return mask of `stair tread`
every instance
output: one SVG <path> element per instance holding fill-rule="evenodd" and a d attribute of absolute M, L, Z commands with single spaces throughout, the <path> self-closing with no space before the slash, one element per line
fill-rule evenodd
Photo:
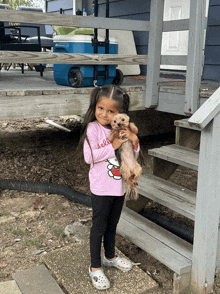
<path fill-rule="evenodd" d="M 174 125 L 176 126 L 185 128 L 199 131 L 200 133 L 201 131 L 202 130 L 194 125 L 190 125 L 188 121 L 188 118 L 185 119 L 177 120 L 174 121 Z"/>
<path fill-rule="evenodd" d="M 174 235 L 168 231 L 157 225 L 140 215 L 126 207 L 124 207 L 118 224 L 117 231 L 119 234 L 128 239 L 142 249 L 164 264 L 169 268 L 175 272 L 180 275 L 191 271 L 191 267 L 192 251 L 193 246 L 189 243 Z"/>
<path fill-rule="evenodd" d="M 137 187 L 138 193 L 160 204 L 165 206 L 182 215 L 193 220 L 195 219 L 196 193 L 183 187 L 160 178 L 150 174 L 148 174 L 140 177 L 138 186 Z"/>
<path fill-rule="evenodd" d="M 152 156 L 168 161 L 172 162 L 176 164 L 184 166 L 190 168 L 194 170 L 198 170 L 199 160 L 199 151 L 188 148 L 174 144 L 171 145 L 163 146 L 159 148 L 156 148 L 148 150 L 148 153 Z"/>

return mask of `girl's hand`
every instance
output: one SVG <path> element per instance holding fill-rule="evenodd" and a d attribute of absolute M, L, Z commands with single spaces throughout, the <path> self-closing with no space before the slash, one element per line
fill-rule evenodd
<path fill-rule="evenodd" d="M 125 139 L 115 138 L 112 143 L 112 145 L 115 151 L 116 150 L 123 144 L 121 143 L 123 143 L 129 140 L 126 138 Z"/>
<path fill-rule="evenodd" d="M 126 128 L 128 129 L 123 130 L 121 133 L 122 136 L 125 137 L 131 141 L 133 145 L 135 150 L 137 150 L 139 142 L 139 141 L 138 137 L 134 133 L 129 130 L 131 129 Z"/>

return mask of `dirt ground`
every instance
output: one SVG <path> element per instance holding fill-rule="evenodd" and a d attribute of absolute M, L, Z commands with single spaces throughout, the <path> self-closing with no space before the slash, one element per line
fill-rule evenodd
<path fill-rule="evenodd" d="M 27 269 L 40 264 L 42 255 L 65 246 L 70 246 L 74 240 L 64 235 L 65 226 L 78 220 L 90 225 L 92 212 L 90 207 L 72 202 L 61 195 L 51 195 L 9 190 L 0 190 L 0 228 L 1 232 L 0 247 L 0 281 L 12 280 L 12 273 L 20 270 Z M 65 185 L 85 194 L 89 194 L 88 167 L 84 171 L 79 168 L 78 162 L 74 160 L 74 156 L 78 141 L 81 124 L 71 117 L 54 117 L 52 120 L 72 130 L 70 133 L 55 128 L 47 124 L 44 119 L 33 119 L 9 121 L 0 121 L 0 179 L 10 179 L 41 183 L 56 183 Z M 160 285 L 162 293 L 172 293 L 172 282 L 173 272 L 129 241 L 118 235 L 116 245 L 121 251 L 133 261 L 141 263 L 140 267 Z M 149 158 L 147 154 L 148 149 L 174 143 L 174 134 L 165 134 L 167 135 L 153 136 L 140 138 L 141 148 L 145 158 L 146 164 L 143 169 L 143 173 L 147 173 L 149 169 Z M 171 180 L 195 191 L 197 173 L 180 167 L 171 178 Z M 150 201 L 146 204 L 159 211 L 169 214 L 168 210 Z M 216 279 L 215 293 L 220 293 L 218 279 Z M 38 249 L 42 249 L 40 254 L 36 254 Z M 188 224 L 188 220 L 180 219 Z"/>

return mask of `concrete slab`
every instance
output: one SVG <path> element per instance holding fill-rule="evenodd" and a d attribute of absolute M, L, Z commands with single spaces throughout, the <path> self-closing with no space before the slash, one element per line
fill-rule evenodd
<path fill-rule="evenodd" d="M 42 257 L 47 266 L 53 273 L 67 291 L 70 294 L 93 294 L 100 293 L 100 291 L 95 289 L 92 284 L 88 274 L 88 270 L 90 263 L 89 242 L 88 238 L 83 242 L 75 243 L 69 247 L 64 247 L 59 250 L 47 254 Z M 134 266 L 130 272 L 124 273 L 117 269 L 104 267 L 105 274 L 109 279 L 112 287 L 104 292 L 107 294 L 125 293 L 134 294 L 139 294 L 153 288 L 157 288 L 157 283 L 153 280 L 137 266 Z M 126 257 L 117 249 L 116 252 L 122 256 Z"/>
<path fill-rule="evenodd" d="M 64 294 L 64 293 L 50 274 L 49 272 L 44 265 L 41 265 L 30 269 L 18 272 L 12 275 L 21 290 L 22 294 Z"/>
<path fill-rule="evenodd" d="M 16 282 L 14 281 L 8 281 L 0 283 L 0 294 L 22 294 L 22 293 L 19 288 Z"/>

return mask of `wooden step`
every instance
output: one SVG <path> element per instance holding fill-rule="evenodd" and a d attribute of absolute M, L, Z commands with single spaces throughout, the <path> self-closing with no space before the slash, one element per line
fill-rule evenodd
<path fill-rule="evenodd" d="M 187 119 L 177 120 L 174 121 L 174 124 L 175 126 L 189 129 L 194 130 L 201 132 L 201 131 L 202 130 L 194 125 L 190 125 L 188 122 L 188 117 Z"/>
<path fill-rule="evenodd" d="M 148 153 L 152 156 L 180 165 L 190 168 L 194 170 L 198 170 L 199 158 L 199 151 L 188 148 L 174 144 L 172 145 L 163 146 L 161 147 L 148 150 Z"/>
<path fill-rule="evenodd" d="M 170 182 L 150 174 L 144 175 L 140 177 L 138 186 L 137 187 L 138 193 L 162 205 L 167 207 L 176 212 L 194 221 L 195 217 L 196 193 L 176 184 Z"/>
<path fill-rule="evenodd" d="M 191 271 L 191 267 L 192 251 L 193 246 L 189 243 L 174 235 L 168 231 L 155 224 L 142 216 L 124 206 L 117 228 L 117 232 L 124 237 L 158 260 L 176 273 L 180 275 L 187 273 Z"/>

